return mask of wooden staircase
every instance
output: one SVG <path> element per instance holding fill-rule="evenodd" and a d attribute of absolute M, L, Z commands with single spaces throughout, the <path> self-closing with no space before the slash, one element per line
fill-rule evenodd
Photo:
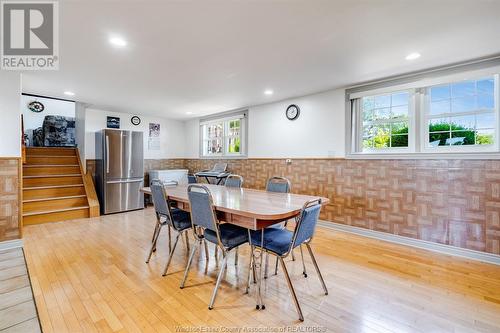
<path fill-rule="evenodd" d="M 26 159 L 23 165 L 23 224 L 27 225 L 99 216 L 99 205 L 90 174 L 84 174 L 77 148 L 47 147 L 26 147 Z"/>

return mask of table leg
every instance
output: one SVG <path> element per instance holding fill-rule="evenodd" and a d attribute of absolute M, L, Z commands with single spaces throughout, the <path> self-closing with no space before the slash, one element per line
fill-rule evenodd
<path fill-rule="evenodd" d="M 251 262 L 250 268 L 254 273 L 257 277 L 257 286 L 255 296 L 256 294 L 256 310 L 264 309 L 265 307 L 262 301 L 261 285 L 263 269 L 262 268 L 262 262 L 263 254 L 262 247 L 254 246 L 252 244 L 251 232 L 248 228 L 249 241 L 251 249 Z M 263 231 L 262 229 L 261 238 L 261 246 L 263 245 Z M 247 285 L 247 290 L 248 292 L 249 283 Z M 255 273 L 258 269 L 258 273 L 256 275 Z"/>
<path fill-rule="evenodd" d="M 263 301 L 262 285 L 263 277 L 263 269 L 264 241 L 264 232 L 265 228 L 261 228 L 261 239 L 260 256 L 259 271 L 258 290 L 258 294 L 260 302 L 260 307 L 263 311 L 265 309 L 265 305 Z"/>

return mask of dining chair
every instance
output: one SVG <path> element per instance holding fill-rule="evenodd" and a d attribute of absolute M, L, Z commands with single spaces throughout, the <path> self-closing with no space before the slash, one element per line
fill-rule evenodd
<path fill-rule="evenodd" d="M 269 178 L 266 184 L 266 191 L 272 192 L 283 193 L 289 193 L 291 190 L 291 183 L 288 179 L 284 177 L 275 176 L 270 178 Z M 267 228 L 274 228 L 281 229 L 286 228 L 287 222 L 281 223 L 273 225 Z M 265 269 L 264 278 L 268 278 L 268 273 L 269 259 L 267 255 L 266 256 Z M 278 265 L 278 259 L 276 259 L 275 268 L 275 275 L 277 275 Z M 307 278 L 307 275 L 304 262 L 303 263 L 303 273 Z M 292 251 L 292 260 L 295 260 L 295 257 Z M 302 257 L 303 258 L 302 248 L 300 248 Z"/>
<path fill-rule="evenodd" d="M 212 310 L 215 301 L 218 289 L 227 266 L 228 253 L 239 246 L 248 242 L 248 233 L 247 229 L 228 223 L 220 224 L 217 218 L 210 190 L 206 186 L 199 184 L 192 184 L 188 186 L 188 196 L 191 209 L 191 219 L 193 228 L 193 234 L 196 241 L 192 248 L 180 287 L 184 288 L 191 264 L 198 247 L 204 240 L 216 244 L 221 251 L 223 257 L 217 279 L 208 308 Z"/>
<path fill-rule="evenodd" d="M 314 255 L 310 245 L 314 235 L 321 208 L 321 199 L 315 199 L 304 204 L 293 232 L 285 228 L 281 229 L 271 228 L 265 232 L 261 250 L 276 256 L 280 262 L 291 294 L 301 321 L 305 320 L 288 272 L 284 259 L 292 253 L 293 249 L 304 244 L 307 248 L 323 288 L 325 295 L 328 295 L 328 291 Z M 261 232 L 255 231 L 251 233 L 250 245 L 254 247 L 261 247 Z M 247 279 L 247 291 L 250 286 L 250 273 Z"/>
<path fill-rule="evenodd" d="M 194 175 L 188 175 L 188 184 L 193 184 L 198 182 L 197 179 L 198 178 Z"/>
<path fill-rule="evenodd" d="M 226 187 L 237 188 L 241 188 L 244 181 L 243 177 L 239 175 L 234 174 L 230 174 L 226 179 L 225 184 Z M 239 264 L 238 263 L 238 248 L 236 248 L 235 251 L 235 265 Z M 217 259 L 218 255 L 217 247 L 215 249 L 215 256 Z"/>
<path fill-rule="evenodd" d="M 230 187 L 241 188 L 244 180 L 242 176 L 234 174 L 230 174 L 226 179 L 225 184 L 226 187 Z"/>
<path fill-rule="evenodd" d="M 162 227 L 167 226 L 169 231 L 169 257 L 162 275 L 166 275 L 179 238 L 184 234 L 186 235 L 186 245 L 189 252 L 189 239 L 185 231 L 189 230 L 192 226 L 190 215 L 189 213 L 177 208 L 173 208 L 171 203 L 168 199 L 165 187 L 166 187 L 165 183 L 157 179 L 152 180 L 150 185 L 157 221 L 154 231 L 152 245 L 145 263 L 149 263 L 152 254 L 156 248 L 158 238 L 160 234 Z M 177 232 L 173 247 L 171 247 L 170 228 Z"/>

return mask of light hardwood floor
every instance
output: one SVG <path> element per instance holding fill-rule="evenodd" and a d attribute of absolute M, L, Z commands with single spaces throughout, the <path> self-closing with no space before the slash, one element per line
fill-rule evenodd
<path fill-rule="evenodd" d="M 44 332 L 142 332 L 180 332 L 179 328 L 211 327 L 223 332 L 222 327 L 251 327 L 264 326 L 271 329 L 293 325 L 325 328 L 330 332 L 500 332 L 500 267 L 489 265 L 319 228 L 312 244 L 329 290 L 329 296 L 324 296 L 310 259 L 306 257 L 309 275 L 304 279 L 300 261 L 287 263 L 305 315 L 305 322 L 300 324 L 282 273 L 270 277 L 265 283 L 267 308 L 263 311 L 255 310 L 254 286 L 250 295 L 243 295 L 248 261 L 247 245 L 240 252 L 240 265 L 235 267 L 232 260 L 212 312 L 207 309 L 217 271 L 212 249 L 207 270 L 204 257 L 196 257 L 185 290 L 178 289 L 187 257 L 184 244 L 180 244 L 167 276 L 162 278 L 161 273 L 167 258 L 166 232 L 161 235 L 157 252 L 148 265 L 144 263 L 151 238 L 155 221 L 153 209 L 149 208 L 145 210 L 88 219 L 29 226 L 25 228 L 25 251 L 41 322 Z"/>
<path fill-rule="evenodd" d="M 16 332 L 23 333 L 31 333 L 40 332 L 40 326 L 38 321 L 37 314 L 24 259 L 23 253 L 21 248 L 9 250 L 0 252 L 0 333 L 12 333 Z"/>

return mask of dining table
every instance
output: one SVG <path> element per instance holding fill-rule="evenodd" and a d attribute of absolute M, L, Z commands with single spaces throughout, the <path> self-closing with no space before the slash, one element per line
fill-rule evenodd
<path fill-rule="evenodd" d="M 263 244 L 265 229 L 270 226 L 279 223 L 298 218 L 302 209 L 307 202 L 320 199 L 321 205 L 326 205 L 330 200 L 324 197 L 291 193 L 280 193 L 254 189 L 229 187 L 212 184 L 199 184 L 204 186 L 210 191 L 214 207 L 219 221 L 236 225 L 248 229 L 250 245 L 255 245 L 252 254 L 252 269 L 258 272 L 257 276 L 256 309 L 265 309 L 262 287 L 263 273 Z M 164 186 L 169 200 L 178 208 L 190 212 L 188 193 L 188 184 L 173 184 Z M 260 244 L 252 244 L 251 231 L 260 231 L 261 235 Z M 145 187 L 140 190 L 146 194 L 151 194 L 150 187 Z"/>

